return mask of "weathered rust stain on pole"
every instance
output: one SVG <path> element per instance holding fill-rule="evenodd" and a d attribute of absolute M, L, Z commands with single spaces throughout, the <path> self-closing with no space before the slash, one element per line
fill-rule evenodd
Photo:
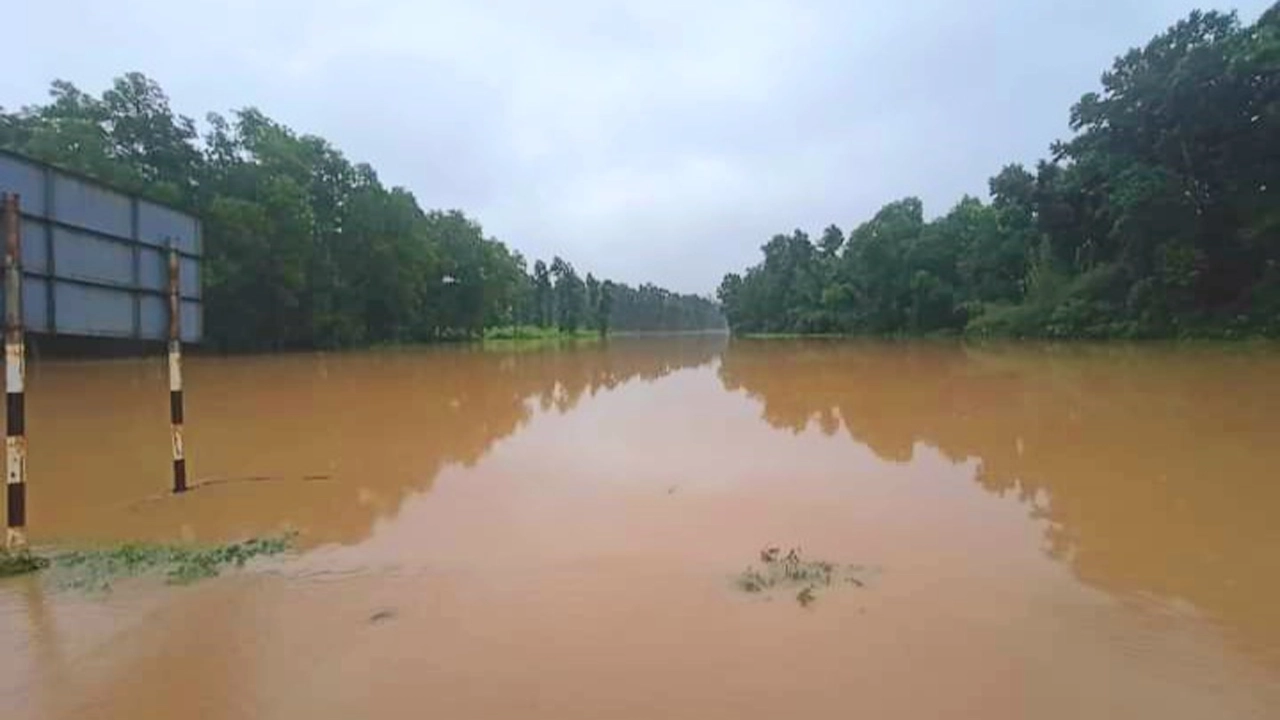
<path fill-rule="evenodd" d="M 173 492 L 181 493 L 187 490 L 185 457 L 183 439 L 184 409 L 183 387 L 181 367 L 180 310 L 179 258 L 177 250 L 170 246 L 168 260 L 169 319 L 168 368 L 170 391 L 170 404 L 173 472 Z"/>
<path fill-rule="evenodd" d="M 6 547 L 11 551 L 24 549 L 27 543 L 26 528 L 26 484 L 25 385 L 25 345 L 22 306 L 22 277 L 19 197 L 15 194 L 6 194 L 3 198 L 5 305 L 5 330 L 6 428 L 6 470 L 7 518 Z"/>

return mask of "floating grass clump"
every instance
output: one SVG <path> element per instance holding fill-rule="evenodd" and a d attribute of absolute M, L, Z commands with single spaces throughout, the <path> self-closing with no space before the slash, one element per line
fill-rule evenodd
<path fill-rule="evenodd" d="M 749 566 L 735 577 L 735 586 L 746 593 L 761 594 L 780 589 L 797 590 L 795 599 L 803 608 L 817 601 L 817 590 L 837 585 L 865 587 L 868 568 L 858 565 L 838 565 L 829 561 L 805 559 L 800 548 L 792 548 L 784 555 L 779 547 L 768 547 L 759 552 L 760 566 Z"/>
<path fill-rule="evenodd" d="M 35 572 L 49 565 L 48 559 L 33 554 L 27 549 L 14 552 L 0 550 L 0 577 L 6 577 L 20 575 Z"/>
<path fill-rule="evenodd" d="M 240 542 L 208 547 L 141 544 L 128 544 L 114 548 L 72 551 L 53 556 L 53 564 L 64 585 L 78 589 L 102 591 L 108 590 L 114 580 L 162 571 L 170 584 L 185 584 L 219 575 L 225 567 L 242 567 L 253 558 L 275 555 L 285 552 L 292 543 L 293 533 L 278 537 L 256 538 Z"/>

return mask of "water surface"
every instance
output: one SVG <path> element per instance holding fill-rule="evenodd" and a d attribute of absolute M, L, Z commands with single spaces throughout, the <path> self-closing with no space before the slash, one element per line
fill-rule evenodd
<path fill-rule="evenodd" d="M 128 580 L 105 596 L 87 596 L 32 579 L 0 581 L 0 663 L 0 708 L 5 718 L 334 718 L 361 717 L 541 718 L 968 717 L 1275 717 L 1280 703 L 1280 498 L 1280 353 L 1269 349 L 768 341 L 687 337 L 635 339 L 560 351 L 492 352 L 461 348 L 244 358 L 195 358 L 188 363 L 188 453 L 195 491 L 168 496 L 167 394 L 162 361 L 31 362 L 29 400 L 31 533 L 36 543 L 79 546 L 130 540 L 217 542 L 293 529 L 300 532 L 296 556 L 188 587 Z M 809 556 L 883 568 L 869 587 L 825 592 L 807 609 L 783 595 L 768 601 L 735 592 L 729 579 L 769 545 L 801 546 Z"/>

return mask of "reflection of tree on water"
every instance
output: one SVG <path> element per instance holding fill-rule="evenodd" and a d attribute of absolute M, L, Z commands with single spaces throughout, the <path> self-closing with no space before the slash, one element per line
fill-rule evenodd
<path fill-rule="evenodd" d="M 1261 598 L 1280 597 L 1280 525 L 1271 517 L 1280 500 L 1280 486 L 1271 481 L 1280 465 L 1280 444 L 1274 440 L 1280 409 L 1280 357 L 1212 350 L 1170 352 L 1159 348 L 1013 348 L 965 349 L 955 345 L 814 343 L 780 344 L 735 342 L 723 358 L 720 374 L 724 386 L 762 401 L 764 418 L 773 426 L 799 433 L 812 423 L 830 436 L 841 429 L 889 462 L 910 462 L 916 442 L 931 446 L 953 461 L 974 458 L 980 463 L 975 480 L 991 493 L 1014 494 L 1046 522 L 1048 553 L 1069 564 L 1081 579 L 1115 593 L 1146 593 L 1188 600 L 1238 631 L 1246 641 L 1274 652 L 1280 645 L 1280 615 Z"/>
<path fill-rule="evenodd" d="M 537 415 L 540 402 L 548 412 L 570 412 L 586 398 L 638 380 L 649 381 L 712 361 L 724 345 L 722 337 L 618 339 L 577 349 L 494 352 L 463 348 L 195 360 L 189 364 L 189 449 L 198 478 L 268 476 L 279 480 L 222 484 L 138 506 L 130 501 L 166 489 L 167 411 L 163 367 L 151 362 L 47 363 L 33 372 L 36 439 L 32 463 L 41 482 L 36 529 L 47 539 L 175 541 L 185 527 L 204 542 L 269 533 L 288 525 L 303 530 L 302 543 L 356 543 L 368 536 L 377 519 L 395 513 L 406 497 L 427 490 L 442 467 L 480 462 L 498 440 L 518 432 Z M 168 625 L 164 611 L 127 628 L 128 640 L 112 664 L 82 663 L 71 683 L 60 634 L 35 578 L 23 578 L 31 654 L 18 653 L 33 669 L 0 681 L 0 694 L 28 695 L 35 715 L 92 716 L 103 707 L 142 717 L 158 716 L 178 705 L 201 717 L 250 716 L 259 679 L 267 674 L 252 653 L 233 642 L 204 644 L 209 633 L 232 638 L 270 617 L 271 604 L 237 588 L 185 597 L 180 621 Z M 185 672 L 172 673 L 173 657 L 181 657 Z M 94 707 L 64 706 L 93 698 Z"/>
<path fill-rule="evenodd" d="M 544 411 L 554 409 L 562 413 L 574 409 L 584 395 L 593 397 L 600 391 L 611 390 L 634 380 L 652 382 L 679 370 L 700 366 L 709 362 L 724 348 L 725 336 L 692 334 L 683 336 L 623 337 L 610 340 L 607 344 L 585 347 L 572 352 L 539 352 L 511 356 L 517 366 L 525 364 L 520 371 L 541 379 L 543 386 L 536 392 L 540 408 Z"/>
<path fill-rule="evenodd" d="M 276 532 L 286 525 L 303 531 L 302 543 L 357 542 L 368 535 L 377 517 L 393 513 L 408 495 L 425 490 L 445 465 L 478 463 L 498 440 L 517 432 L 539 408 L 567 413 L 587 396 L 639 379 L 654 380 L 675 370 L 705 364 L 718 354 L 724 339 L 693 337 L 633 341 L 622 339 L 573 349 L 499 352 L 462 348 L 194 360 L 189 366 L 188 449 L 195 482 L 255 477 L 270 481 L 214 484 L 178 498 L 163 495 L 168 482 L 162 462 L 168 443 L 162 411 L 163 375 L 151 362 L 98 363 L 89 373 L 81 363 L 45 364 L 33 393 L 33 426 L 41 429 L 32 453 L 41 481 L 32 525 L 44 538 L 63 541 L 173 540 L 185 536 L 206 542 Z M 160 500 L 139 505 L 134 501 L 159 494 Z"/>

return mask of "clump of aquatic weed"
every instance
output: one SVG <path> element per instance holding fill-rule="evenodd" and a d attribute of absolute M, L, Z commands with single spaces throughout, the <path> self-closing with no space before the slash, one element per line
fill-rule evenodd
<path fill-rule="evenodd" d="M 859 565 L 839 565 L 826 561 L 804 559 L 800 548 L 792 548 L 784 556 L 780 548 L 771 546 L 762 550 L 759 555 L 761 567 L 749 566 L 734 579 L 737 588 L 748 593 L 767 593 L 776 589 L 799 590 L 794 598 L 804 608 L 816 601 L 818 589 L 841 585 L 865 587 L 866 581 L 863 577 L 869 569 Z"/>
<path fill-rule="evenodd" d="M 33 554 L 27 549 L 11 552 L 0 549 L 0 577 L 7 577 L 35 572 L 48 566 L 49 562 L 46 558 Z"/>
<path fill-rule="evenodd" d="M 86 591 L 107 591 L 114 580 L 163 571 L 169 584 L 185 584 L 219 575 L 223 568 L 231 566 L 240 568 L 253 558 L 280 554 L 290 547 L 295 534 L 291 533 L 278 537 L 259 538 L 211 547 L 195 547 L 148 544 L 127 544 L 116 548 L 72 551 L 56 555 L 51 559 L 65 586 Z"/>

